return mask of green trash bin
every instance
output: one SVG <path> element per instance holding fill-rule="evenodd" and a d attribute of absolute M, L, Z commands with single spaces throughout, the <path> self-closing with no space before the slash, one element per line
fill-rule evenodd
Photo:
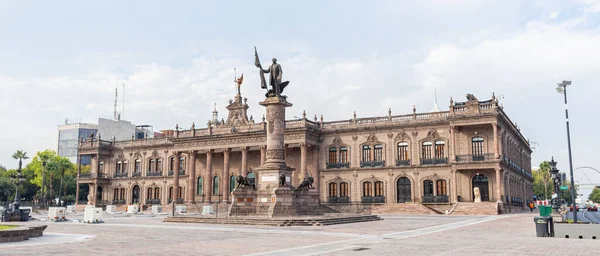
<path fill-rule="evenodd" d="M 540 216 L 547 217 L 551 215 L 552 211 L 552 207 L 550 206 L 539 206 L 540 214 Z"/>

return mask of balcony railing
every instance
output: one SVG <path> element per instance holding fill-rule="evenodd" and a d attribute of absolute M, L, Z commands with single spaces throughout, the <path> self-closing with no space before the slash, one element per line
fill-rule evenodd
<path fill-rule="evenodd" d="M 424 195 L 422 199 L 422 202 L 425 203 L 445 203 L 449 202 L 448 197 L 448 195 L 439 195 L 435 196 L 431 195 Z"/>
<path fill-rule="evenodd" d="M 148 177 L 155 177 L 162 176 L 162 172 L 147 172 L 146 175 Z"/>
<path fill-rule="evenodd" d="M 328 197 L 328 202 L 331 203 L 346 203 L 350 202 L 349 197 Z"/>
<path fill-rule="evenodd" d="M 443 164 L 447 164 L 448 162 L 447 158 L 431 158 L 427 159 L 421 159 L 421 165 L 430 165 Z"/>
<path fill-rule="evenodd" d="M 329 169 L 347 168 L 349 168 L 349 163 L 347 162 L 345 163 L 327 163 L 327 164 L 326 168 Z"/>
<path fill-rule="evenodd" d="M 121 205 L 126 203 L 126 201 L 124 200 L 112 200 L 111 203 L 113 205 Z"/>
<path fill-rule="evenodd" d="M 385 197 L 383 196 L 377 196 L 373 197 L 362 197 L 361 202 L 366 204 L 375 203 L 385 203 Z"/>
<path fill-rule="evenodd" d="M 456 157 L 456 161 L 459 162 L 474 162 L 485 161 L 489 161 L 494 159 L 494 154 L 486 154 L 474 155 L 468 154 L 470 155 L 457 155 Z"/>
<path fill-rule="evenodd" d="M 132 175 L 132 177 L 141 177 L 141 172 L 133 172 Z"/>
<path fill-rule="evenodd" d="M 108 178 L 108 174 L 106 173 L 80 173 L 79 176 L 79 178 Z"/>
<path fill-rule="evenodd" d="M 174 172 L 175 171 L 170 170 L 172 171 L 168 171 L 168 176 L 173 176 Z M 179 175 L 185 175 L 185 170 L 180 170 L 179 173 Z"/>
<path fill-rule="evenodd" d="M 385 166 L 385 161 L 361 161 L 360 163 L 360 167 L 362 168 L 369 167 L 381 167 Z"/>
<path fill-rule="evenodd" d="M 146 199 L 146 204 L 161 204 L 161 199 Z"/>
<path fill-rule="evenodd" d="M 531 172 L 523 168 L 506 156 L 505 155 L 502 159 L 502 161 L 516 171 L 517 171 L 530 178 L 532 178 L 532 176 Z"/>
<path fill-rule="evenodd" d="M 402 160 L 398 159 L 397 161 L 396 159 L 396 166 L 410 166 L 410 160 Z"/>
<path fill-rule="evenodd" d="M 177 199 L 175 201 L 176 204 L 183 204 L 184 200 L 181 198 Z M 171 198 L 169 198 L 168 201 L 169 204 L 173 202 L 173 199 Z"/>
<path fill-rule="evenodd" d="M 127 178 L 128 176 L 128 174 L 126 173 L 115 173 L 114 176 L 114 178 Z"/>

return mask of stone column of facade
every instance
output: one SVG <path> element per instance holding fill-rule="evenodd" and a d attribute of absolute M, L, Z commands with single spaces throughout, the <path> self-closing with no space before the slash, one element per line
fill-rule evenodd
<path fill-rule="evenodd" d="M 494 122 L 493 124 L 492 122 L 493 131 L 494 141 L 493 139 L 494 147 L 494 159 L 498 159 L 499 157 L 498 137 L 497 125 L 498 124 Z"/>
<path fill-rule="evenodd" d="M 241 149 L 242 159 L 240 175 L 246 177 L 248 172 L 247 166 L 248 154 L 248 147 L 244 146 L 242 146 Z"/>
<path fill-rule="evenodd" d="M 419 172 L 414 172 L 415 182 L 415 192 L 414 194 L 415 202 L 420 202 L 421 200 L 421 195 L 422 193 L 421 188 L 421 184 L 419 180 Z"/>
<path fill-rule="evenodd" d="M 265 164 L 266 158 L 266 147 L 265 145 L 261 145 L 260 148 L 260 164 L 261 166 Z"/>
<path fill-rule="evenodd" d="M 230 186 L 229 175 L 230 177 L 229 170 L 229 161 L 231 149 L 226 147 L 223 151 L 223 180 L 224 182 L 222 188 L 223 186 L 223 202 L 225 203 L 229 201 L 229 197 L 231 189 Z"/>
<path fill-rule="evenodd" d="M 418 136 L 418 132 L 414 131 L 416 132 L 412 132 L 413 138 L 411 142 L 411 165 L 420 165 L 420 160 L 419 149 L 419 142 L 417 136 Z"/>
<path fill-rule="evenodd" d="M 353 136 L 352 139 L 353 139 L 353 143 L 351 149 L 351 156 L 350 163 L 351 161 L 350 167 L 353 168 L 358 168 L 360 165 L 360 160 L 361 160 L 359 156 L 360 156 L 361 149 L 358 147 L 358 143 L 357 142 L 358 136 Z"/>
<path fill-rule="evenodd" d="M 301 183 L 307 176 L 307 144 L 303 142 L 304 143 L 300 143 L 301 155 L 300 173 L 299 178 Z"/>
<path fill-rule="evenodd" d="M 313 147 L 312 145 L 313 157 L 313 170 L 312 177 L 314 178 L 313 187 L 317 188 L 315 189 L 320 189 L 320 181 L 319 162 L 319 150 L 318 145 L 314 145 Z"/>
<path fill-rule="evenodd" d="M 450 161 L 456 161 L 456 145 L 455 130 L 455 126 L 451 126 L 450 128 L 450 132 L 451 140 L 450 140 L 452 144 L 451 150 Z"/>
<path fill-rule="evenodd" d="M 78 165 L 77 176 L 78 178 L 81 172 L 81 170 L 82 162 L 81 164 L 82 155 L 78 155 L 78 161 L 77 159 L 78 163 L 77 161 Z"/>
<path fill-rule="evenodd" d="M 92 155 L 91 164 L 91 173 L 96 173 L 97 175 L 98 171 L 98 156 L 96 155 Z"/>
<path fill-rule="evenodd" d="M 174 152 L 173 155 L 174 159 L 173 174 L 173 194 L 172 196 L 174 201 L 175 201 L 180 198 L 178 198 L 179 177 L 180 165 L 180 153 L 178 152 Z"/>
<path fill-rule="evenodd" d="M 289 144 L 284 144 L 284 151 L 283 149 L 284 155 L 284 160 L 287 160 L 287 155 Z"/>
<path fill-rule="evenodd" d="M 197 152 L 195 151 L 190 151 L 189 154 L 189 167 L 187 191 L 188 200 L 188 204 L 194 204 L 195 202 L 195 197 L 194 193 L 196 172 L 196 156 Z"/>
<path fill-rule="evenodd" d="M 501 201 L 502 182 L 502 171 L 500 168 L 496 168 L 495 170 L 496 174 L 496 180 L 495 193 L 496 201 Z"/>
<path fill-rule="evenodd" d="M 212 163 L 212 158 L 214 150 L 213 149 L 209 149 L 206 153 L 206 164 L 207 176 L 208 180 L 206 188 L 206 194 L 205 192 L 207 202 L 211 203 L 212 195 L 213 180 Z"/>
<path fill-rule="evenodd" d="M 386 166 L 388 166 L 390 167 L 395 165 L 395 159 L 394 154 L 395 150 L 395 146 L 393 142 L 393 133 L 389 133 L 391 134 L 388 134 L 388 145 L 385 147 L 386 151 L 386 157 L 385 162 L 386 160 Z"/>
<path fill-rule="evenodd" d="M 457 178 L 457 170 L 453 168 L 451 171 L 452 172 L 451 189 L 452 198 L 451 202 L 458 202 L 458 198 L 457 191 L 458 193 Z"/>

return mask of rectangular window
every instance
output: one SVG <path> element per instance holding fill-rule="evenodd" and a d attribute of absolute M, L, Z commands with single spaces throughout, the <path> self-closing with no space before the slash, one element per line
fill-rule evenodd
<path fill-rule="evenodd" d="M 330 198 L 335 197 L 337 197 L 337 183 L 330 183 L 329 186 L 328 195 Z"/>
<path fill-rule="evenodd" d="M 445 151 L 444 153 L 445 142 L 441 141 L 437 141 L 435 144 L 435 158 L 445 158 Z"/>
<path fill-rule="evenodd" d="M 375 197 L 383 197 L 384 195 L 384 183 L 380 181 L 376 182 L 375 183 Z"/>
<path fill-rule="evenodd" d="M 347 163 L 349 162 L 348 157 L 348 148 L 346 147 L 341 147 L 340 150 L 339 157 L 340 155 L 339 159 L 341 163 Z"/>
<path fill-rule="evenodd" d="M 158 159 L 156 164 L 157 166 L 156 165 L 156 169 L 158 172 L 162 172 L 163 167 L 162 164 L 162 159 Z"/>
<path fill-rule="evenodd" d="M 373 190 L 372 183 L 370 182 L 364 182 L 363 185 L 363 197 L 372 197 L 373 195 Z"/>
<path fill-rule="evenodd" d="M 383 146 L 379 144 L 374 146 L 374 161 L 383 161 Z"/>
<path fill-rule="evenodd" d="M 330 148 L 329 149 L 329 154 L 328 163 L 337 163 L 337 149 L 334 147 Z"/>
<path fill-rule="evenodd" d="M 135 167 L 134 172 L 139 173 L 141 169 L 141 164 L 140 160 L 136 160 L 135 163 Z"/>
<path fill-rule="evenodd" d="M 430 142 L 424 142 L 422 145 L 422 159 L 431 159 L 432 157 L 432 143 Z"/>
<path fill-rule="evenodd" d="M 128 162 L 123 162 L 122 171 L 124 173 L 128 173 Z"/>
<path fill-rule="evenodd" d="M 101 162 L 99 164 L 99 173 L 103 173 L 104 171 L 104 164 L 105 163 Z"/>
<path fill-rule="evenodd" d="M 367 145 L 366 145 L 362 147 L 362 161 L 365 162 L 370 162 L 371 160 L 371 147 Z"/>
<path fill-rule="evenodd" d="M 348 197 L 348 183 L 344 182 L 340 183 L 340 197 Z"/>
<path fill-rule="evenodd" d="M 399 144 L 398 142 L 398 156 L 397 154 L 398 160 L 409 160 L 408 149 L 408 143 L 404 142 L 400 142 Z"/>
<path fill-rule="evenodd" d="M 121 162 L 117 162 L 116 167 L 116 173 L 121 173 L 122 171 L 122 164 Z"/>
<path fill-rule="evenodd" d="M 423 188 L 424 196 L 433 196 L 433 181 L 431 180 L 426 180 L 424 181 L 423 182 Z"/>
<path fill-rule="evenodd" d="M 447 195 L 447 191 L 446 182 L 445 180 L 437 180 L 436 183 L 436 191 L 437 195 Z"/>

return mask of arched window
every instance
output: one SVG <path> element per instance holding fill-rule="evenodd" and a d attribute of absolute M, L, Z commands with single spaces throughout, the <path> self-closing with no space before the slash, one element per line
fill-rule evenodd
<path fill-rule="evenodd" d="M 235 189 L 236 183 L 236 177 L 235 175 L 231 175 L 229 181 L 229 186 L 230 194 Z"/>
<path fill-rule="evenodd" d="M 99 162 L 99 173 L 104 173 L 104 162 Z"/>
<path fill-rule="evenodd" d="M 138 159 L 136 159 L 135 162 L 135 167 L 134 172 L 139 173 L 141 170 L 141 161 Z"/>
<path fill-rule="evenodd" d="M 120 200 L 125 200 L 125 188 L 121 188 L 120 191 Z"/>
<path fill-rule="evenodd" d="M 180 186 L 179 185 L 177 192 L 177 199 L 183 199 L 183 188 Z"/>
<path fill-rule="evenodd" d="M 484 139 L 481 137 L 475 137 L 473 138 L 472 139 L 472 150 L 473 160 L 476 161 L 480 161 L 484 160 L 484 154 L 483 147 Z"/>
<path fill-rule="evenodd" d="M 445 142 L 443 141 L 436 141 L 435 144 L 435 158 L 445 158 Z"/>
<path fill-rule="evenodd" d="M 348 197 L 348 183 L 346 182 L 341 182 L 340 185 L 340 197 Z"/>
<path fill-rule="evenodd" d="M 383 146 L 384 145 L 378 144 L 374 146 L 374 161 L 378 161 L 379 162 L 383 161 Z"/>
<path fill-rule="evenodd" d="M 432 157 L 432 142 L 427 141 L 422 143 L 422 159 L 431 159 Z"/>
<path fill-rule="evenodd" d="M 219 178 L 218 176 L 214 176 L 213 179 L 213 195 L 219 195 Z"/>
<path fill-rule="evenodd" d="M 332 183 L 334 182 L 330 183 L 329 182 L 328 189 L 328 197 L 331 198 L 337 197 L 337 183 Z"/>
<path fill-rule="evenodd" d="M 172 199 L 173 197 L 173 187 L 170 187 L 168 193 L 168 199 Z"/>
<path fill-rule="evenodd" d="M 197 190 L 196 194 L 199 195 L 203 195 L 203 180 L 202 176 L 199 176 L 197 179 Z"/>
<path fill-rule="evenodd" d="M 147 198 L 145 199 L 152 199 L 153 189 L 151 188 L 147 188 Z"/>
<path fill-rule="evenodd" d="M 122 162 L 118 161 L 116 164 L 116 173 L 122 173 Z"/>
<path fill-rule="evenodd" d="M 128 161 L 124 161 L 122 165 L 122 172 L 124 173 L 128 173 Z"/>
<path fill-rule="evenodd" d="M 175 158 L 173 157 L 170 158 L 169 171 L 173 172 L 171 171 L 174 171 L 175 163 Z"/>
<path fill-rule="evenodd" d="M 372 197 L 373 195 L 373 184 L 370 182 L 364 182 L 363 185 L 363 197 Z"/>
<path fill-rule="evenodd" d="M 399 142 L 397 145 L 397 159 L 400 160 L 409 160 L 409 156 L 408 143 L 406 142 Z"/>
<path fill-rule="evenodd" d="M 348 148 L 344 146 L 342 147 L 340 147 L 339 158 L 339 162 L 342 163 L 347 163 L 349 162 L 348 157 Z"/>
<path fill-rule="evenodd" d="M 433 185 L 433 181 L 431 180 L 424 180 L 423 183 L 423 192 L 424 196 L 429 196 L 433 197 L 434 190 Z"/>
<path fill-rule="evenodd" d="M 362 162 L 370 162 L 371 160 L 371 146 L 367 145 L 364 145 L 362 148 Z"/>
<path fill-rule="evenodd" d="M 442 196 L 447 195 L 447 187 L 446 180 L 437 180 L 436 183 L 436 192 L 437 196 Z"/>
<path fill-rule="evenodd" d="M 377 197 L 383 197 L 384 195 L 384 183 L 382 181 L 378 181 L 374 183 L 374 196 Z"/>
<path fill-rule="evenodd" d="M 338 162 L 337 157 L 337 148 L 333 147 L 330 147 L 329 150 L 329 154 L 328 163 L 336 163 Z"/>
<path fill-rule="evenodd" d="M 158 187 L 157 186 L 154 190 L 154 199 L 160 199 L 160 188 Z"/>

